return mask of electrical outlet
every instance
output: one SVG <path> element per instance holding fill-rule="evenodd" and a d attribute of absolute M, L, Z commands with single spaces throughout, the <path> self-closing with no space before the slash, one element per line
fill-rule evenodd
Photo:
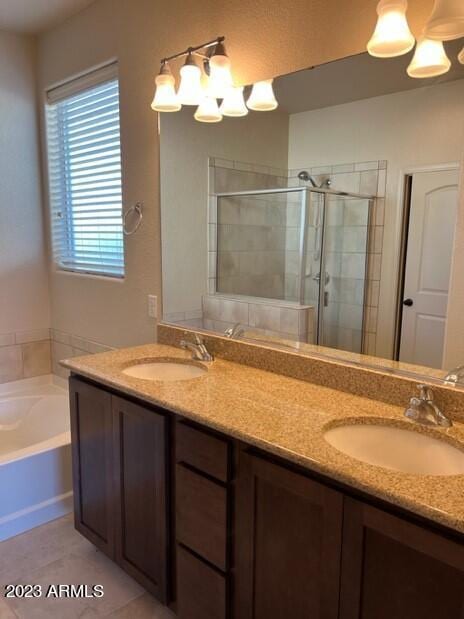
<path fill-rule="evenodd" d="M 148 317 L 156 319 L 157 317 L 157 296 L 153 295 L 148 295 Z"/>

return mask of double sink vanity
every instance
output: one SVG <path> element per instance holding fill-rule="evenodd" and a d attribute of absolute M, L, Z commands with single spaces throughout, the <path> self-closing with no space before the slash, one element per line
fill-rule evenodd
<path fill-rule="evenodd" d="M 71 371 L 70 386 L 76 528 L 182 619 L 353 618 L 461 618 L 464 605 L 464 427 L 459 414 L 432 427 L 406 418 L 402 407 L 296 378 L 230 360 L 224 338 L 211 338 L 206 346 L 194 342 L 187 333 L 183 347 L 157 343 L 64 361 Z M 241 343 L 242 354 L 251 358 L 258 347 Z M 208 351 L 212 342 L 215 360 L 200 361 Z M 425 401 L 415 397 L 410 401 L 421 411 Z"/>

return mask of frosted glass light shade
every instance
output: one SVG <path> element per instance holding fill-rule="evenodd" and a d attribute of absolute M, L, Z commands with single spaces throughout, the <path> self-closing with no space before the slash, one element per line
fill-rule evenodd
<path fill-rule="evenodd" d="M 172 74 L 160 74 L 155 78 L 156 88 L 154 98 L 151 105 L 152 109 L 159 112 L 175 112 L 181 110 L 181 105 L 178 100 L 175 90 L 175 80 Z"/>
<path fill-rule="evenodd" d="M 177 94 L 179 102 L 183 105 L 200 105 L 204 95 L 201 83 L 201 70 L 190 55 L 189 55 L 184 65 L 180 70 L 181 79 L 178 92 Z"/>
<path fill-rule="evenodd" d="M 222 119 L 222 115 L 219 110 L 217 102 L 215 98 L 208 96 L 204 96 L 204 97 L 196 111 L 194 117 L 198 122 L 213 123 L 220 122 Z"/>
<path fill-rule="evenodd" d="M 224 54 L 215 54 L 209 59 L 210 74 L 208 84 L 208 96 L 223 99 L 228 91 L 233 85 L 233 80 L 230 67 L 231 65 L 229 58 Z"/>
<path fill-rule="evenodd" d="M 464 37 L 464 4 L 463 0 L 435 0 L 432 13 L 426 25 L 424 33 L 427 38 L 435 40 L 446 41 Z"/>
<path fill-rule="evenodd" d="M 269 79 L 257 82 L 253 85 L 251 93 L 247 101 L 247 108 L 257 111 L 270 111 L 275 109 L 279 106 L 273 91 L 273 79 Z"/>
<path fill-rule="evenodd" d="M 410 31 L 406 16 L 407 4 L 407 0 L 381 0 L 377 6 L 378 19 L 375 30 L 367 45 L 367 51 L 373 56 L 383 58 L 394 57 L 402 55 L 408 52 L 413 48 L 415 41 L 414 37 Z"/>
<path fill-rule="evenodd" d="M 445 73 L 451 68 L 451 63 L 445 52 L 442 42 L 428 39 L 422 36 L 418 41 L 413 59 L 407 68 L 407 72 L 410 77 L 417 78 L 425 78 L 434 77 Z"/>
<path fill-rule="evenodd" d="M 463 48 L 459 54 L 458 57 L 459 62 L 464 65 L 464 46 Z"/>
<path fill-rule="evenodd" d="M 245 103 L 243 94 L 244 88 L 242 87 L 232 87 L 228 89 L 219 110 L 222 115 L 232 117 L 240 117 L 245 116 L 249 113 Z"/>

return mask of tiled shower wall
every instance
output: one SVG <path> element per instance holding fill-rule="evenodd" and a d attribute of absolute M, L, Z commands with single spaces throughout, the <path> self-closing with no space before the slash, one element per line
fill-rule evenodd
<path fill-rule="evenodd" d="M 236 294 L 284 299 L 285 283 L 286 203 L 285 196 L 267 195 L 258 196 L 221 198 L 221 207 L 217 213 L 215 195 L 218 193 L 250 190 L 273 189 L 286 186 L 286 171 L 250 164 L 210 158 L 209 163 L 209 261 L 209 271 L 208 292 L 212 293 L 216 291 L 222 294 Z"/>
<path fill-rule="evenodd" d="M 29 378 L 50 373 L 51 369 L 51 355 L 50 332 L 51 331 L 47 328 L 7 333 L 0 334 L 0 384 L 25 378 Z"/>

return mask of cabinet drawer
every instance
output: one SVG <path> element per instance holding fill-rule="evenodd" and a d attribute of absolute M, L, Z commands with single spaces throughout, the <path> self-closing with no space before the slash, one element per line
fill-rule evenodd
<path fill-rule="evenodd" d="M 177 612 L 179 619 L 226 619 L 226 601 L 227 597 L 226 578 L 178 545 L 177 552 Z"/>
<path fill-rule="evenodd" d="M 228 480 L 229 462 L 229 447 L 226 441 L 191 427 L 179 421 L 176 431 L 176 458 L 178 462 L 184 462 L 213 477 L 225 482 Z"/>
<path fill-rule="evenodd" d="M 212 481 L 178 464 L 176 468 L 176 530 L 177 540 L 205 559 L 224 571 L 226 570 L 227 556 L 227 489 L 219 484 Z"/>

